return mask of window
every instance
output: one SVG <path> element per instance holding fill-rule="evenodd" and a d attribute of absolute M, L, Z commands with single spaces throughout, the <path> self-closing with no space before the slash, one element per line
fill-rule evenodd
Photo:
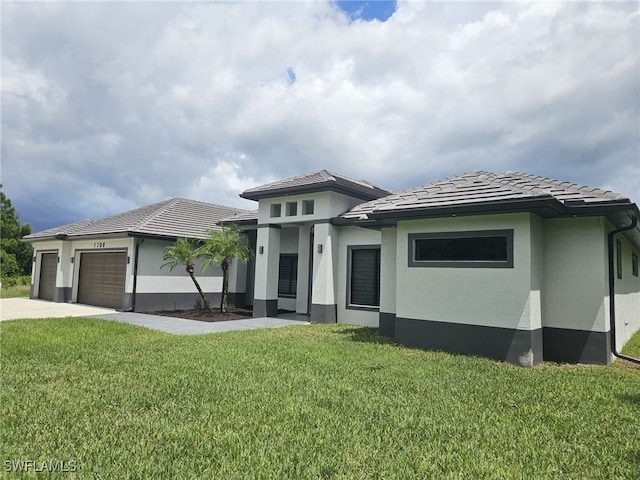
<path fill-rule="evenodd" d="M 638 256 L 634 253 L 632 253 L 632 275 L 636 277 L 638 277 L 639 273 L 638 272 Z"/>
<path fill-rule="evenodd" d="M 281 204 L 277 203 L 278 204 L 271 204 L 270 207 L 270 217 L 273 218 L 281 217 Z"/>
<path fill-rule="evenodd" d="M 347 298 L 348 307 L 379 309 L 380 301 L 380 246 L 353 246 L 348 248 L 349 264 L 349 272 Z"/>
<path fill-rule="evenodd" d="M 296 297 L 297 281 L 298 254 L 281 254 L 279 264 L 278 295 L 285 297 Z"/>
<path fill-rule="evenodd" d="M 289 216 L 296 216 L 297 214 L 297 202 L 287 202 L 286 205 L 286 215 Z"/>
<path fill-rule="evenodd" d="M 408 266 L 413 267 L 442 267 L 475 268 L 513 268 L 513 230 L 488 230 L 485 231 L 447 232 L 437 233 L 409 234 L 409 253 Z"/>
<path fill-rule="evenodd" d="M 617 276 L 618 280 L 623 278 L 622 267 L 622 246 L 620 240 L 616 240 L 616 258 Z"/>
<path fill-rule="evenodd" d="M 302 214 L 305 215 L 312 215 L 314 212 L 314 200 L 303 200 L 302 203 Z"/>

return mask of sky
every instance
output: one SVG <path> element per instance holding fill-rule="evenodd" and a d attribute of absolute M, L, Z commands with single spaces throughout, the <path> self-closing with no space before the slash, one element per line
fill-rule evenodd
<path fill-rule="evenodd" d="M 182 2 L 1 2 L 1 183 L 23 221 L 36 231 L 88 218 L 99 218 L 177 196 L 251 210 L 258 204 L 238 197 L 245 189 L 295 175 L 325 169 L 393 190 L 422 185 L 475 169 L 497 172 L 519 171 L 616 191 L 640 204 L 640 22 L 638 2 L 397 2 L 341 2 L 324 1 Z"/>

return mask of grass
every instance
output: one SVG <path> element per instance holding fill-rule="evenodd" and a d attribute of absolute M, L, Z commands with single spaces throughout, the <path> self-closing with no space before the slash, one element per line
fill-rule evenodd
<path fill-rule="evenodd" d="M 30 293 L 30 285 L 16 285 L 14 286 L 9 286 L 0 288 L 0 298 L 10 298 L 25 297 L 29 297 Z"/>
<path fill-rule="evenodd" d="M 316 325 L 193 336 L 174 336 L 115 322 L 72 318 L 1 322 L 0 444 L 3 466 L 12 461 L 73 462 L 72 478 L 253 478 L 333 478 L 348 479 L 437 478 L 636 479 L 640 477 L 640 370 L 619 365 L 611 367 L 546 364 L 527 369 L 485 359 L 401 348 L 380 337 L 371 329 L 340 325 Z M 640 354 L 640 341 L 634 339 L 635 350 L 627 353 Z"/>

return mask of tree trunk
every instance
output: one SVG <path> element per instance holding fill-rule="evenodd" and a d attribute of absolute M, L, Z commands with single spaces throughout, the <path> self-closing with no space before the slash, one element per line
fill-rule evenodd
<path fill-rule="evenodd" d="M 210 306 L 207 299 L 202 290 L 198 282 L 195 277 L 194 272 L 194 268 L 191 266 L 186 268 L 186 270 L 189 274 L 198 291 L 206 309 L 210 312 L 211 311 Z"/>
<path fill-rule="evenodd" d="M 227 261 L 225 260 L 221 262 L 221 266 L 223 274 L 223 280 L 221 297 L 220 312 L 225 314 L 227 311 L 227 307 L 228 285 L 228 269 L 229 265 Z"/>

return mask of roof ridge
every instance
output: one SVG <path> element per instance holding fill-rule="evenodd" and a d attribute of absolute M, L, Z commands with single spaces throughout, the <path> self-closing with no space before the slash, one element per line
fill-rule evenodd
<path fill-rule="evenodd" d="M 155 207 L 149 214 L 143 217 L 140 221 L 133 225 L 128 228 L 128 231 L 136 231 L 138 230 L 155 218 L 157 218 L 159 215 L 170 207 L 170 205 L 175 204 L 178 198 L 173 198 L 153 204 L 126 212 L 119 215 L 124 215 L 135 211 Z"/>

